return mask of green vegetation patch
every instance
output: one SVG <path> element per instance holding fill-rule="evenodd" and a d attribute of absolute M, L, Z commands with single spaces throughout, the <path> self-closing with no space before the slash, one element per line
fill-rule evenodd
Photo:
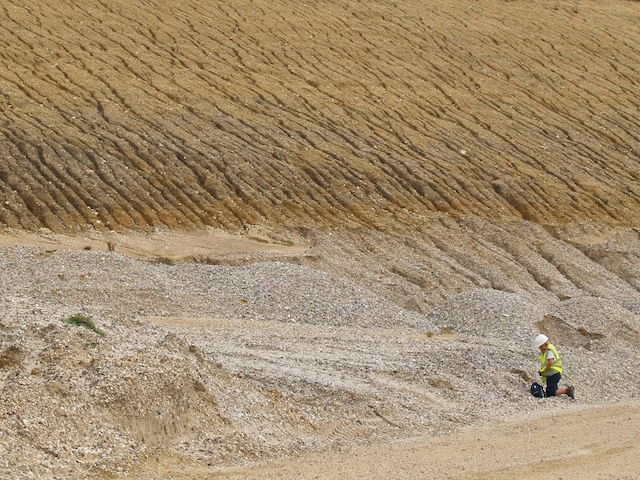
<path fill-rule="evenodd" d="M 89 329 L 102 336 L 106 334 L 95 325 L 91 317 L 89 316 L 78 313 L 64 319 L 62 321 L 69 324 L 78 326 L 82 326 Z"/>

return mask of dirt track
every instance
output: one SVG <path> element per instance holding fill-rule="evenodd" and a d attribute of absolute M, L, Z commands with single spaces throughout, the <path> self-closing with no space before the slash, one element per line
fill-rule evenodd
<path fill-rule="evenodd" d="M 494 479 L 499 480 L 538 480 L 549 475 L 566 480 L 609 478 L 632 480 L 639 478 L 640 464 L 639 453 L 640 407 L 632 405 L 580 411 L 543 418 L 523 419 L 471 430 L 452 436 L 427 440 L 410 441 L 368 449 L 360 449 L 344 454 L 320 455 L 289 462 L 272 464 L 251 469 L 235 469 L 207 476 L 206 472 L 190 472 L 182 477 L 179 472 L 168 467 L 168 473 L 173 479 L 186 478 L 199 473 L 201 478 L 240 479 L 264 480 L 269 479 L 291 480 L 295 479 L 348 480 L 362 479 L 375 480 L 398 478 L 405 480 L 449 479 L 464 480 Z M 548 459 L 550 448 L 554 451 L 554 458 Z"/>

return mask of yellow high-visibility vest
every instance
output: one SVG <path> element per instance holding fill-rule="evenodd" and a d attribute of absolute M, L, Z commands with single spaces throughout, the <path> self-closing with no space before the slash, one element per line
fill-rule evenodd
<path fill-rule="evenodd" d="M 547 346 L 554 354 L 554 362 L 551 367 L 547 370 L 543 372 L 542 370 L 546 367 L 547 363 L 547 351 L 541 353 L 540 358 L 541 365 L 540 372 L 542 376 L 543 381 L 546 382 L 546 377 L 551 376 L 557 373 L 562 374 L 562 363 L 559 356 L 558 352 L 554 346 L 550 342 Z"/>

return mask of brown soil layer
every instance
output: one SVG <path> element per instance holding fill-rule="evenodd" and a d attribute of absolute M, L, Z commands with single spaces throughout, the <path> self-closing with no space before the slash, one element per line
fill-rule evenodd
<path fill-rule="evenodd" d="M 596 221 L 637 226 L 640 201 L 640 30 L 640 6 L 637 1 L 436 1 L 302 2 L 285 0 L 229 2 L 91 0 L 80 4 L 73 1 L 5 0 L 0 9 L 0 225 L 30 230 L 46 227 L 54 231 L 168 228 L 219 227 L 235 231 L 255 224 L 276 228 L 355 226 L 382 228 L 399 223 L 416 224 L 415 214 L 437 212 L 523 219 L 539 222 Z"/>

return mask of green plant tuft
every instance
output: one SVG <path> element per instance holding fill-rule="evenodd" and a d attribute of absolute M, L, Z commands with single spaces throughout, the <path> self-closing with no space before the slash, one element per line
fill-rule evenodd
<path fill-rule="evenodd" d="M 82 326 L 88 328 L 101 336 L 105 336 L 105 333 L 95 325 L 91 317 L 89 316 L 78 313 L 64 319 L 62 321 L 69 324 L 78 326 Z"/>

